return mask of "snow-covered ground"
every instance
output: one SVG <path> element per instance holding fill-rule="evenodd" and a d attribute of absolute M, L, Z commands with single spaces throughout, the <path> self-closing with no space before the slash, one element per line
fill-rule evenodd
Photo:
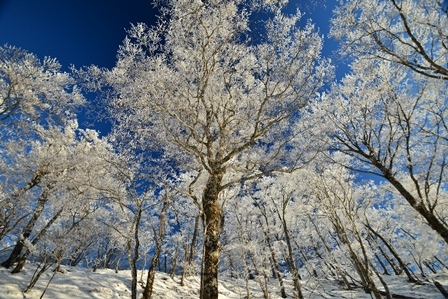
<path fill-rule="evenodd" d="M 95 273 L 87 269 L 68 267 L 63 267 L 65 273 L 57 272 L 47 289 L 43 297 L 47 299 L 69 299 L 78 298 L 83 299 L 102 298 L 106 299 L 121 298 L 130 298 L 130 271 L 122 271 L 116 273 L 112 270 L 99 270 Z M 0 299 L 27 298 L 40 298 L 53 273 L 51 270 L 44 273 L 34 288 L 26 293 L 23 293 L 35 270 L 35 265 L 29 263 L 20 274 L 11 274 L 7 269 L 0 267 Z M 448 290 L 448 273 L 443 273 L 428 278 L 428 282 L 423 285 L 409 284 L 404 277 L 391 276 L 386 278 L 392 293 L 413 298 L 436 299 L 444 299 L 443 295 L 435 288 L 432 282 L 435 278 Z M 199 298 L 198 292 L 199 286 L 199 277 L 189 277 L 185 286 L 180 286 L 180 277 L 172 278 L 163 273 L 157 273 L 153 298 L 169 299 L 174 298 Z M 321 280 L 312 279 L 303 281 L 304 293 L 306 299 L 319 299 L 328 298 L 337 299 L 348 298 L 371 299 L 371 295 L 365 293 L 360 289 L 349 291 L 343 289 L 341 285 L 331 280 Z M 245 281 L 223 277 L 221 277 L 219 286 L 220 294 L 220 299 L 237 299 L 245 298 L 246 294 Z M 261 290 L 256 281 L 251 280 L 249 286 L 252 298 L 263 298 Z M 277 280 L 271 279 L 269 289 L 272 299 L 280 298 Z M 290 281 L 287 280 L 286 288 L 288 295 L 292 298 Z"/>

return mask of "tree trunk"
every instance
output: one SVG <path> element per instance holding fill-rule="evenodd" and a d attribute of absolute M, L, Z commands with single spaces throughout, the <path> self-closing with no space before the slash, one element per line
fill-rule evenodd
<path fill-rule="evenodd" d="M 64 209 L 60 209 L 47 223 L 45 226 L 38 234 L 33 240 L 31 243 L 34 247 L 36 245 L 45 234 L 49 227 L 58 219 L 61 214 L 63 210 Z M 22 269 L 31 252 L 30 248 L 27 248 L 24 254 L 19 258 L 17 258 L 18 263 L 14 269 L 11 273 L 16 274 L 14 273 L 19 273 Z"/>
<path fill-rule="evenodd" d="M 154 280 L 155 282 L 155 272 L 157 264 L 158 264 L 161 252 L 162 246 L 163 237 L 165 233 L 165 223 L 166 217 L 165 217 L 167 209 L 168 209 L 170 204 L 167 198 L 165 198 L 160 215 L 159 230 L 155 237 L 156 237 L 156 248 L 152 260 L 150 268 L 148 272 L 146 284 L 143 294 L 142 299 L 150 299 L 152 295 Z"/>
<path fill-rule="evenodd" d="M 379 249 L 382 255 L 386 260 L 389 264 L 393 270 L 396 276 L 397 275 L 401 275 L 403 271 L 400 267 L 396 265 L 392 258 L 388 256 L 382 247 L 378 245 L 378 249 Z"/>
<path fill-rule="evenodd" d="M 15 246 L 8 259 L 1 264 L 2 267 L 8 268 L 12 266 L 18 259 L 25 245 L 25 242 L 31 234 L 34 227 L 42 213 L 44 209 L 45 203 L 47 202 L 48 196 L 47 190 L 40 195 L 36 208 L 34 210 L 32 218 L 28 222 Z"/>
<path fill-rule="evenodd" d="M 268 246 L 271 257 L 271 262 L 272 270 L 274 278 L 277 278 L 279 282 L 280 288 L 280 294 L 282 298 L 287 298 L 287 295 L 284 286 L 283 280 L 278 264 L 274 249 L 272 246 L 270 238 L 270 233 L 268 220 L 266 214 L 262 213 L 265 219 L 266 223 L 266 229 L 264 226 L 261 220 L 259 218 L 259 223 L 262 228 L 265 238 L 266 242 Z"/>
<path fill-rule="evenodd" d="M 448 270 L 448 266 L 443 262 L 436 256 L 433 257 L 438 261 L 441 266 Z"/>
<path fill-rule="evenodd" d="M 25 288 L 24 293 L 25 293 L 32 289 L 35 285 L 43 273 L 49 269 L 55 262 L 51 257 L 48 261 L 46 256 L 45 259 L 40 265 L 39 265 L 29 283 L 27 287 Z M 41 266 L 42 268 L 39 267 Z"/>
<path fill-rule="evenodd" d="M 287 226 L 286 217 L 286 212 L 287 204 L 284 204 L 282 208 L 283 213 L 281 219 L 280 219 L 282 223 L 285 240 L 287 245 L 288 253 L 287 257 L 288 263 L 287 263 L 292 275 L 295 293 L 295 297 L 300 299 L 304 299 L 301 287 L 301 277 L 297 266 L 295 260 L 294 252 L 293 252 L 289 230 Z"/>
<path fill-rule="evenodd" d="M 184 247 L 184 266 L 182 271 L 180 284 L 181 286 L 185 286 L 185 278 L 187 274 L 187 271 L 189 271 L 190 263 L 189 265 L 188 256 L 188 244 L 189 243 L 185 242 Z"/>
<path fill-rule="evenodd" d="M 429 210 L 424 204 L 423 201 L 413 196 L 396 178 L 392 172 L 379 161 L 373 157 L 369 157 L 373 165 L 379 169 L 382 173 L 385 179 L 387 179 L 395 188 L 407 201 L 427 222 L 430 227 L 434 230 L 442 237 L 446 244 L 448 244 L 448 228 L 433 212 L 433 210 Z"/>
<path fill-rule="evenodd" d="M 202 201 L 203 208 L 204 236 L 203 269 L 201 277 L 201 299 L 218 299 L 218 265 L 220 256 L 221 248 L 220 238 L 223 224 L 221 217 L 222 217 L 222 211 L 218 201 L 218 196 L 221 190 L 221 182 L 225 171 L 218 171 L 210 175 L 204 190 Z"/>
<path fill-rule="evenodd" d="M 444 288 L 438 281 L 434 281 L 434 284 L 444 297 L 444 298 L 448 299 L 448 293 Z"/>
<path fill-rule="evenodd" d="M 254 267 L 255 276 L 250 272 L 247 274 L 252 275 L 253 278 L 249 277 L 249 279 L 254 279 L 255 277 L 259 285 L 263 292 L 263 298 L 268 299 L 270 298 L 269 293 L 268 286 L 268 277 L 265 271 L 260 271 L 260 267 L 259 267 L 254 254 L 249 248 L 248 250 L 248 254 L 251 262 Z"/>
<path fill-rule="evenodd" d="M 174 254 L 172 258 L 169 273 L 171 278 L 173 278 L 174 277 L 177 264 L 177 262 L 179 251 L 179 245 L 176 245 L 175 253 Z"/>
<path fill-rule="evenodd" d="M 195 222 L 193 234 L 190 246 L 189 247 L 187 242 L 186 241 L 185 248 L 185 255 L 184 268 L 182 272 L 181 285 L 182 286 L 184 286 L 185 281 L 185 277 L 191 274 L 192 272 L 193 265 L 196 247 L 197 243 L 197 239 L 199 232 L 199 222 L 201 217 L 201 213 L 199 212 L 195 218 Z"/>
<path fill-rule="evenodd" d="M 135 215 L 133 227 L 131 230 L 131 233 L 133 229 L 133 237 L 129 236 L 127 244 L 127 249 L 129 262 L 131 270 L 131 299 L 137 299 L 137 288 L 138 278 L 137 267 L 137 263 L 139 256 L 139 249 L 140 245 L 139 238 L 139 229 L 142 212 L 142 208 L 139 204 Z M 135 243 L 133 247 L 132 247 L 133 239 Z"/>
<path fill-rule="evenodd" d="M 411 271 L 405 263 L 394 249 L 390 243 L 385 240 L 383 236 L 376 231 L 371 227 L 369 222 L 368 221 L 365 225 L 368 230 L 374 234 L 374 236 L 378 237 L 388 249 L 397 261 L 406 274 L 408 278 L 409 282 L 415 283 L 419 281 L 411 274 Z"/>
<path fill-rule="evenodd" d="M 323 261 L 329 270 L 332 276 L 340 277 L 340 278 L 344 284 L 347 289 L 351 288 L 350 284 L 346 276 L 346 272 L 342 270 L 338 263 L 334 258 L 332 255 L 332 251 L 330 247 L 316 224 L 313 220 L 309 214 L 308 218 L 310 222 L 313 226 L 315 230 L 327 253 L 330 257 L 331 258 L 330 263 L 326 262 L 324 257 L 320 254 L 318 248 L 315 246 L 313 246 L 314 251 L 319 258 Z"/>
<path fill-rule="evenodd" d="M 358 243 L 360 249 L 361 248 L 362 253 L 360 254 L 357 253 L 349 237 L 349 233 L 337 213 L 334 213 L 330 219 L 332 223 L 338 238 L 342 244 L 346 245 L 350 259 L 361 280 L 362 286 L 365 292 L 371 294 L 372 292 L 376 299 L 382 299 L 382 296 L 379 291 L 370 273 L 371 270 L 369 269 L 370 263 L 366 250 L 363 243 L 363 238 L 361 238 L 352 218 L 351 223 L 354 228 L 352 232 L 355 239 Z"/>
<path fill-rule="evenodd" d="M 376 242 L 375 243 L 375 244 L 372 243 L 374 240 L 373 236 L 370 233 L 366 239 L 366 240 L 374 253 L 374 255 L 378 263 L 379 263 L 383 270 L 383 275 L 390 275 L 389 270 L 388 272 L 387 266 L 383 260 L 381 260 L 381 258 L 375 251 L 376 247 L 375 248 Z"/>

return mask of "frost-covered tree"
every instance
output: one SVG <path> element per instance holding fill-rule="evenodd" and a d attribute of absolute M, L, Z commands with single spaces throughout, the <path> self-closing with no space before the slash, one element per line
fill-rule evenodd
<path fill-rule="evenodd" d="M 446 258 L 446 251 L 448 248 L 438 235 L 431 233 L 431 227 L 422 224 L 422 217 L 405 202 L 404 203 L 401 196 L 391 184 L 383 183 L 378 188 L 378 195 L 366 212 L 363 224 L 368 230 L 368 239 L 375 252 L 376 258 L 386 274 L 394 274 L 399 275 L 404 272 L 410 281 L 418 282 L 419 277 L 414 274 L 412 269 L 419 269 L 423 276 L 429 271 L 434 271 L 425 266 L 439 262 L 439 268 Z"/>
<path fill-rule="evenodd" d="M 214 0 L 210 1 L 182 1 L 166 1 L 167 18 L 156 27 L 148 28 L 143 24 L 134 25 L 120 48 L 116 67 L 102 75 L 115 93 L 110 103 L 111 111 L 117 122 L 117 129 L 125 136 L 132 136 L 132 145 L 137 144 L 169 159 L 183 171 L 194 171 L 200 179 L 193 179 L 190 186 L 197 204 L 201 208 L 205 230 L 203 265 L 203 278 L 201 298 L 218 298 L 217 282 L 224 199 L 222 191 L 233 185 L 278 170 L 285 171 L 294 169 L 312 158 L 314 154 L 311 147 L 318 146 L 305 138 L 310 125 L 301 121 L 301 111 L 333 71 L 326 61 L 320 58 L 322 40 L 311 24 L 299 27 L 300 12 L 289 16 L 281 13 L 280 1 L 275 5 L 256 5 L 247 1 Z M 252 41 L 250 37 L 250 15 L 261 8 L 271 17 L 267 22 L 261 38 Z M 98 73 L 92 68 L 92 73 Z"/>
<path fill-rule="evenodd" d="M 336 10 L 332 22 L 331 34 L 341 43 L 343 53 L 351 54 L 355 57 L 364 57 L 368 59 L 377 58 L 402 65 L 422 75 L 443 80 L 448 80 L 448 15 L 446 11 L 446 1 L 438 0 L 384 0 L 350 1 L 343 0 Z"/>
<path fill-rule="evenodd" d="M 76 121 L 71 121 L 63 128 L 56 126 L 51 126 L 47 129 L 36 124 L 33 130 L 37 134 L 38 139 L 33 140 L 23 148 L 14 148 L 9 146 L 10 152 L 8 157 L 15 157 L 13 161 L 8 160 L 2 161 L 11 167 L 9 173 L 4 173 L 1 177 L 14 176 L 15 180 L 5 179 L 4 183 L 12 184 L 5 189 L 9 191 L 5 196 L 5 201 L 9 204 L 23 203 L 21 215 L 22 229 L 18 236 L 16 244 L 8 259 L 1 264 L 8 268 L 15 262 L 20 261 L 15 270 L 18 273 L 29 255 L 28 250 L 20 257 L 22 251 L 27 243 L 31 242 L 33 246 L 42 239 L 51 226 L 58 222 L 61 217 L 68 217 L 73 224 L 82 220 L 85 216 L 94 211 L 101 200 L 116 195 L 121 185 L 115 178 L 113 168 L 111 163 L 116 157 L 106 139 L 101 139 L 95 131 L 79 129 Z"/>
<path fill-rule="evenodd" d="M 299 239 L 304 236 L 300 232 L 302 228 L 299 218 L 303 217 L 307 213 L 306 200 L 304 200 L 304 194 L 309 191 L 308 184 L 298 178 L 303 177 L 306 170 L 302 169 L 291 174 L 279 174 L 261 178 L 255 182 L 250 192 L 253 199 L 253 204 L 257 206 L 259 212 L 266 225 L 260 227 L 274 234 L 269 238 L 274 239 L 277 251 L 275 254 L 280 255 L 285 262 L 287 270 L 290 272 L 293 282 L 295 298 L 304 298 L 302 293 L 301 282 L 301 276 L 299 272 L 299 264 L 304 262 L 300 253 L 301 247 L 299 243 L 305 247 L 305 242 Z M 271 247 L 270 243 L 267 247 Z"/>
<path fill-rule="evenodd" d="M 439 248 L 441 239 L 448 244 L 447 205 L 446 165 L 448 152 L 447 125 L 448 120 L 447 107 L 448 52 L 447 41 L 448 15 L 442 1 L 386 0 L 370 0 L 366 1 L 341 1 L 333 16 L 331 33 L 341 44 L 341 52 L 352 60 L 351 73 L 344 77 L 341 84 L 335 85 L 329 96 L 325 95 L 314 111 L 335 127 L 329 134 L 334 148 L 352 158 L 352 162 L 344 164 L 349 168 L 366 173 L 372 173 L 384 179 L 394 191 L 394 197 L 385 196 L 365 221 L 371 245 L 378 249 L 375 253 L 378 263 L 383 263 L 384 272 L 388 272 L 388 267 L 396 273 L 405 271 L 410 281 L 415 280 L 409 265 L 418 266 L 423 273 L 423 259 L 427 263 L 437 254 L 423 255 L 418 242 L 433 242 L 435 248 Z M 419 221 L 426 223 L 437 235 L 427 234 Z M 377 207 L 394 205 L 393 212 Z M 404 203 L 413 208 L 413 213 L 404 208 Z M 429 239 L 423 241 L 422 234 Z M 380 219 L 386 222 L 381 225 Z M 408 220 L 409 215 L 415 216 Z"/>
<path fill-rule="evenodd" d="M 325 118 L 326 125 L 330 122 L 335 128 L 328 134 L 332 137 L 333 148 L 353 158 L 352 163 L 347 166 L 358 171 L 375 174 L 387 180 L 407 202 L 414 209 L 422 216 L 426 223 L 448 243 L 447 208 L 447 174 L 448 142 L 447 85 L 447 81 L 428 77 L 410 71 L 404 66 L 387 61 L 358 59 L 352 65 L 352 73 L 345 76 L 341 84 L 334 86 L 330 96 L 325 95 L 315 108 L 315 113 Z"/>
<path fill-rule="evenodd" d="M 366 207 L 366 203 L 376 195 L 368 184 L 356 186 L 353 181 L 354 178 L 349 173 L 346 168 L 340 165 L 332 165 L 317 175 L 314 181 L 314 187 L 315 191 L 312 195 L 315 199 L 317 205 L 317 209 L 327 218 L 332 225 L 332 232 L 337 239 L 338 248 L 345 253 L 357 274 L 361 285 L 367 293 L 371 293 L 374 297 L 379 299 L 383 298 L 372 276 L 375 269 L 372 263 L 371 257 L 372 253 L 365 239 L 365 229 L 362 224 L 361 218 Z"/>
<path fill-rule="evenodd" d="M 73 113 L 76 108 L 85 103 L 85 99 L 76 86 L 74 78 L 68 73 L 61 71 L 61 66 L 56 59 L 45 57 L 42 62 L 34 55 L 16 47 L 5 45 L 0 48 L 0 139 L 0 182 L 2 191 L 0 197 L 0 239 L 12 232 L 31 214 L 28 203 L 34 195 L 35 191 L 28 191 L 38 185 L 44 173 L 37 171 L 31 176 L 31 164 L 27 163 L 29 157 L 36 140 L 42 140 L 40 135 L 42 131 L 56 125 L 63 125 L 73 118 Z"/>
<path fill-rule="evenodd" d="M 82 104 L 85 102 L 84 97 L 77 88 L 74 80 L 70 74 L 61 71 L 61 66 L 56 59 L 47 57 L 41 62 L 35 55 L 16 47 L 6 45 L 0 48 L 0 124 L 13 122 L 21 119 L 27 122 L 48 120 L 59 118 L 64 118 L 71 112 L 73 108 Z"/>

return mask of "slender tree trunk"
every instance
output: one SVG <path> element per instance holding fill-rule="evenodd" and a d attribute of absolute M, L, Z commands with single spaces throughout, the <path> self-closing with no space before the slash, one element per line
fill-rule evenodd
<path fill-rule="evenodd" d="M 164 273 L 168 273 L 167 270 L 167 254 L 165 251 L 164 256 Z"/>
<path fill-rule="evenodd" d="M 33 240 L 31 243 L 34 247 L 36 245 L 45 234 L 50 226 L 57 220 L 62 213 L 63 209 L 60 209 L 47 223 L 45 226 L 38 234 Z M 30 248 L 27 248 L 25 252 L 21 257 L 17 259 L 18 261 L 17 265 L 11 273 L 16 274 L 14 273 L 19 273 L 22 269 L 31 252 Z"/>
<path fill-rule="evenodd" d="M 225 172 L 221 170 L 214 173 L 210 174 L 204 190 L 202 201 L 203 208 L 204 236 L 203 269 L 201 277 L 201 299 L 218 299 L 218 266 L 221 250 L 221 244 L 220 239 L 223 225 L 221 217 L 222 217 L 222 211 L 218 201 L 218 196 L 221 190 L 221 182 Z"/>
<path fill-rule="evenodd" d="M 390 275 L 390 273 L 389 273 L 387 268 L 383 261 L 382 261 L 380 257 L 376 252 L 374 255 L 376 259 L 380 265 L 383 270 L 383 275 Z"/>
<path fill-rule="evenodd" d="M 12 202 L 17 199 L 23 195 L 29 190 L 33 188 L 39 184 L 41 182 L 42 178 L 42 177 L 46 174 L 38 170 L 33 176 L 28 183 L 19 190 L 11 195 L 10 197 Z M 7 229 L 8 225 L 4 223 L 4 228 L 0 233 L 0 240 L 2 240 L 4 236 L 11 232 L 11 229 Z M 21 217 L 11 226 L 8 226 L 13 228 L 16 227 L 21 220 L 29 216 L 30 213 L 27 214 Z"/>
<path fill-rule="evenodd" d="M 267 275 L 264 270 L 260 272 L 260 269 L 256 260 L 253 252 L 249 249 L 248 248 L 248 253 L 251 261 L 254 267 L 256 278 L 259 285 L 263 292 L 263 295 L 264 299 L 269 299 L 268 283 L 268 279 Z"/>
<path fill-rule="evenodd" d="M 311 271 L 308 267 L 308 259 L 306 255 L 302 249 L 300 249 L 300 247 L 296 241 L 294 239 L 294 242 L 300 253 L 304 261 L 304 266 L 310 276 L 314 277 L 318 277 L 317 270 L 316 272 L 315 266 L 312 266 L 312 270 Z"/>
<path fill-rule="evenodd" d="M 47 257 L 45 257 L 45 260 L 39 265 L 30 281 L 30 282 L 24 291 L 25 293 L 32 289 L 35 285 L 39 279 L 41 275 L 51 267 L 55 262 L 55 260 L 51 258 L 47 259 Z M 42 268 L 39 269 L 40 265 Z"/>
<path fill-rule="evenodd" d="M 392 258 L 387 254 L 381 246 L 378 246 L 378 248 L 383 256 L 389 264 L 393 270 L 396 276 L 397 275 L 401 275 L 403 271 L 400 267 L 396 265 Z"/>
<path fill-rule="evenodd" d="M 332 251 L 324 237 L 320 231 L 318 227 L 311 217 L 312 216 L 308 215 L 308 218 L 310 222 L 313 226 L 327 253 L 331 258 L 330 262 L 326 262 L 324 257 L 320 254 L 318 248 L 314 245 L 313 248 L 318 257 L 323 261 L 329 270 L 332 275 L 340 278 L 344 284 L 347 289 L 351 289 L 352 287 L 349 282 L 347 278 L 346 271 L 342 270 L 338 263 L 334 258 L 332 255 Z"/>
<path fill-rule="evenodd" d="M 383 270 L 383 275 L 390 275 L 390 274 L 385 263 L 382 261 L 380 256 L 376 253 L 374 253 L 374 255 L 376 259 L 382 268 Z M 372 237 L 370 233 L 366 239 L 371 249 L 375 252 L 375 249 L 376 241 L 375 244 L 371 243 L 375 240 L 373 240 L 373 235 Z"/>
<path fill-rule="evenodd" d="M 432 273 L 437 274 L 437 272 L 434 266 L 434 264 L 429 263 L 431 262 L 425 261 L 423 263 Z"/>
<path fill-rule="evenodd" d="M 27 218 L 32 213 L 27 213 L 16 219 L 15 220 L 13 224 L 11 224 L 11 220 L 5 219 L 1 224 L 0 222 L 0 227 L 2 228 L 0 232 L 0 241 L 7 235 L 15 229 L 23 219 Z"/>
<path fill-rule="evenodd" d="M 171 278 L 173 278 L 175 273 L 179 251 L 179 245 L 177 245 L 176 248 L 175 252 L 172 258 L 169 273 Z"/>
<path fill-rule="evenodd" d="M 434 211 L 429 209 L 424 205 L 424 201 L 417 198 L 412 195 L 396 178 L 392 172 L 379 161 L 374 157 L 369 157 L 371 160 L 373 165 L 379 169 L 383 174 L 384 176 L 395 188 L 407 201 L 427 222 L 430 227 L 434 230 L 442 237 L 446 244 L 448 244 L 448 227 L 432 212 Z"/>
<path fill-rule="evenodd" d="M 286 217 L 286 209 L 287 205 L 286 204 L 285 203 L 283 207 L 282 206 L 283 214 L 280 220 L 281 220 L 283 226 L 283 230 L 287 246 L 288 252 L 287 258 L 289 267 L 291 272 L 294 286 L 294 289 L 296 293 L 295 296 L 300 299 L 304 299 L 304 298 L 301 287 L 301 277 L 295 262 L 294 253 L 292 247 L 291 240 L 288 227 L 287 228 Z"/>
<path fill-rule="evenodd" d="M 375 268 L 373 265 L 374 264 L 371 264 L 371 268 L 377 276 L 384 288 L 386 296 L 386 299 L 393 299 L 388 286 L 384 279 L 383 278 L 380 274 Z"/>
<path fill-rule="evenodd" d="M 189 267 L 188 254 L 188 243 L 185 242 L 184 247 L 184 265 L 181 277 L 180 285 L 183 286 L 185 286 L 185 278 L 187 274 L 187 271 L 189 271 Z"/>
<path fill-rule="evenodd" d="M 31 234 L 34 227 L 42 213 L 44 209 L 45 204 L 48 198 L 48 192 L 44 191 L 40 196 L 36 207 L 34 210 L 32 218 L 28 222 L 15 246 L 8 259 L 1 264 L 2 267 L 8 268 L 12 266 L 18 259 L 25 245 L 26 240 L 28 239 Z"/>
<path fill-rule="evenodd" d="M 448 266 L 443 262 L 436 256 L 433 257 L 438 261 L 441 266 L 448 270 Z"/>
<path fill-rule="evenodd" d="M 195 219 L 195 221 L 194 230 L 190 247 L 189 257 L 188 260 L 190 264 L 194 261 L 195 250 L 196 248 L 197 243 L 197 239 L 199 232 L 199 222 L 201 217 L 201 213 L 199 212 Z"/>
<path fill-rule="evenodd" d="M 149 299 L 152 297 L 153 287 L 155 279 L 155 272 L 157 264 L 158 264 L 162 248 L 162 243 L 165 232 L 165 228 L 166 212 L 170 204 L 167 198 L 165 198 L 160 215 L 159 228 L 158 234 L 156 234 L 156 248 L 152 260 L 150 268 L 148 272 L 146 284 L 143 294 L 142 299 Z"/>
<path fill-rule="evenodd" d="M 193 267 L 195 252 L 197 244 L 197 239 L 199 232 L 199 225 L 201 217 L 201 213 L 199 211 L 197 215 L 195 218 L 195 222 L 193 234 L 190 246 L 189 247 L 187 243 L 185 246 L 185 257 L 184 268 L 182 274 L 181 282 L 181 286 L 184 286 L 185 281 L 185 277 L 191 274 L 191 271 Z"/>
<path fill-rule="evenodd" d="M 140 204 L 134 218 L 133 236 L 128 238 L 127 248 L 129 261 L 131 270 L 131 299 L 137 299 L 137 288 L 138 280 L 137 265 L 137 261 L 139 257 L 139 249 L 140 245 L 139 238 L 139 229 L 142 211 Z M 132 249 L 132 244 L 133 240 L 135 243 Z"/>
<path fill-rule="evenodd" d="M 82 241 L 80 242 L 78 247 L 74 250 L 74 252 L 70 258 L 68 265 L 74 267 L 78 265 L 83 259 L 86 255 L 87 252 L 89 248 L 94 242 L 94 240 L 93 240 L 86 242 L 87 237 L 84 237 Z"/>
<path fill-rule="evenodd" d="M 354 224 L 354 221 L 351 217 L 350 221 L 354 228 L 352 232 L 355 239 L 357 240 L 358 244 L 362 251 L 362 254 L 358 254 L 354 248 L 351 241 L 348 236 L 349 234 L 343 223 L 337 214 L 338 213 L 334 213 L 330 219 L 337 234 L 338 239 L 347 247 L 350 258 L 353 265 L 355 269 L 358 273 L 362 282 L 362 286 L 366 293 L 373 294 L 376 299 L 381 299 L 383 298 L 374 281 L 371 275 L 371 271 L 369 267 L 370 263 L 366 250 L 363 243 L 363 240 L 360 236 Z"/>
<path fill-rule="evenodd" d="M 280 288 L 280 294 L 282 298 L 287 298 L 287 295 L 285 290 L 284 285 L 283 279 L 280 271 L 274 249 L 271 244 L 269 227 L 267 216 L 262 210 L 262 213 L 265 219 L 266 223 L 266 228 L 262 229 L 265 237 L 266 242 L 268 246 L 271 257 L 271 263 L 273 274 L 273 276 L 277 278 L 279 282 Z M 264 227 L 264 226 L 261 220 L 259 218 L 259 223 L 262 228 Z"/>
<path fill-rule="evenodd" d="M 367 229 L 380 239 L 397 261 L 402 269 L 404 270 L 410 282 L 418 282 L 418 281 L 413 275 L 408 267 L 403 261 L 398 254 L 394 249 L 391 244 L 384 239 L 383 236 L 373 229 L 367 221 L 367 224 L 365 225 Z"/>
<path fill-rule="evenodd" d="M 285 290 L 283 278 L 281 272 L 279 268 L 279 265 L 275 254 L 274 247 L 273 249 L 271 242 L 270 244 L 269 236 L 267 240 L 271 256 L 271 259 L 273 272 L 278 280 L 280 287 L 280 296 L 283 298 L 287 298 L 286 290 Z"/>

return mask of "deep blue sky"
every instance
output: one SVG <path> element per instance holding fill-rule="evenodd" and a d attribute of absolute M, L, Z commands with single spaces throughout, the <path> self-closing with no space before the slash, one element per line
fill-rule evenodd
<path fill-rule="evenodd" d="M 156 22 L 156 13 L 151 0 L 0 0 L 0 46 L 7 44 L 19 47 L 36 55 L 42 60 L 46 55 L 57 59 L 62 65 L 63 69 L 67 70 L 73 64 L 78 68 L 93 64 L 102 67 L 112 68 L 115 64 L 117 51 L 122 42 L 131 23 L 143 22 L 149 25 Z M 328 33 L 330 19 L 333 7 L 327 7 L 325 4 L 329 3 L 333 6 L 336 1 L 332 0 L 317 0 L 321 5 L 310 9 L 307 4 L 315 0 L 291 0 L 289 7 L 295 11 L 298 4 L 302 4 L 305 15 L 301 22 L 305 24 L 310 17 L 319 27 L 322 34 Z M 86 111 L 97 111 L 91 107 L 86 107 L 78 115 L 81 127 L 92 127 L 98 130 L 103 134 L 107 134 L 110 130 L 110 124 L 101 122 L 94 116 L 87 118 Z M 327 42 L 324 51 L 326 56 L 331 55 L 336 46 L 334 42 Z M 96 102 L 93 97 L 88 97 L 93 106 Z"/>
<path fill-rule="evenodd" d="M 37 55 L 41 59 L 45 56 L 57 58 L 65 69 L 72 64 L 78 67 L 95 64 L 101 67 L 111 67 L 115 65 L 117 49 L 122 42 L 131 23 L 143 22 L 150 24 L 156 21 L 155 13 L 151 0 L 0 0 L 0 45 L 8 44 L 19 47 Z M 325 35 L 328 31 L 328 20 L 331 15 L 331 8 L 322 6 L 307 12 L 305 18 L 313 18 Z M 309 2 L 311 0 L 292 0 L 290 6 L 295 6 L 299 3 Z M 326 56 L 335 48 L 330 42 L 325 49 Z M 332 3 L 336 1 L 330 0 L 319 3 Z"/>
<path fill-rule="evenodd" d="M 64 67 L 68 67 L 72 63 L 79 67 L 86 65 L 94 64 L 104 67 L 112 67 L 115 62 L 117 50 L 125 36 L 125 29 L 130 28 L 130 23 L 144 22 L 148 23 L 155 22 L 155 17 L 151 0 L 6 0 L 0 0 L 0 45 L 8 44 L 19 47 L 37 55 L 41 58 L 48 56 L 57 58 Z"/>

